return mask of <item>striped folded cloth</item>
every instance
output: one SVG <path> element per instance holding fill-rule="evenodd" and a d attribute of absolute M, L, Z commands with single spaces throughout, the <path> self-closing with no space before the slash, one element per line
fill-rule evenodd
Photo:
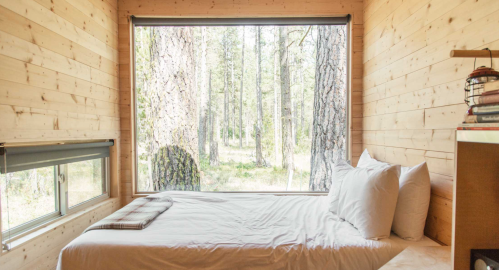
<path fill-rule="evenodd" d="M 83 233 L 93 230 L 106 229 L 137 230 L 141 230 L 147 227 L 156 217 L 170 208 L 173 204 L 172 198 L 163 193 L 158 193 L 151 196 L 136 199 L 129 204 L 103 219 L 88 227 Z"/>

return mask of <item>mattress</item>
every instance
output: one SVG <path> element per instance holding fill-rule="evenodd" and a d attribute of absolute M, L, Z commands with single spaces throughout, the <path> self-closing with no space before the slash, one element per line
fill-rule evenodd
<path fill-rule="evenodd" d="M 377 269 L 410 245 L 437 246 L 438 244 L 427 238 L 417 242 L 405 241 L 394 235 L 387 239 L 377 241 L 364 239 L 354 227 L 348 223 L 340 220 L 328 210 L 327 196 L 286 196 L 189 192 L 169 192 L 174 201 L 173 206 L 154 220 L 150 226 L 143 230 L 96 230 L 85 233 L 72 241 L 60 253 L 57 270 L 81 270 L 85 269 L 104 270 L 143 269 Z"/>

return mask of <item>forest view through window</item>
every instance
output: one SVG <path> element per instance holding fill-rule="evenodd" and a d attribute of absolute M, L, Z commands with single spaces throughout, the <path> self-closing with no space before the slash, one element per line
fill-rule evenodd
<path fill-rule="evenodd" d="M 347 157 L 347 25 L 286 25 L 172 26 L 134 26 L 135 72 L 135 95 L 137 192 L 173 190 L 214 191 L 329 191 L 333 162 Z"/>

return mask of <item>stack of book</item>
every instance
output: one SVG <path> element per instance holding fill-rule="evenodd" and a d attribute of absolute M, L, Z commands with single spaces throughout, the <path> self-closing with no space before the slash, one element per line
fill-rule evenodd
<path fill-rule="evenodd" d="M 475 99 L 476 103 L 475 105 L 471 106 L 469 111 L 464 120 L 463 124 L 459 125 L 458 129 L 465 130 L 499 130 L 499 81 L 495 81 L 484 84 L 484 89 L 482 94 L 479 98 Z"/>

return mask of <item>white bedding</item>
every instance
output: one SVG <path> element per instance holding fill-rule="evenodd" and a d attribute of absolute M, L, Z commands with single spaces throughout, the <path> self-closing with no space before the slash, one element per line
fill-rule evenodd
<path fill-rule="evenodd" d="M 379 241 L 363 239 L 355 228 L 346 222 L 337 220 L 336 216 L 328 210 L 327 196 L 283 196 L 244 194 L 231 194 L 188 192 L 168 192 L 175 201 L 171 208 L 156 218 L 149 227 L 143 230 L 96 230 L 85 233 L 68 244 L 61 252 L 57 270 L 81 270 L 85 269 L 102 270 L 147 269 L 377 269 L 409 245 L 439 245 L 427 238 L 417 242 L 405 241 L 393 235 L 389 238 Z"/>

